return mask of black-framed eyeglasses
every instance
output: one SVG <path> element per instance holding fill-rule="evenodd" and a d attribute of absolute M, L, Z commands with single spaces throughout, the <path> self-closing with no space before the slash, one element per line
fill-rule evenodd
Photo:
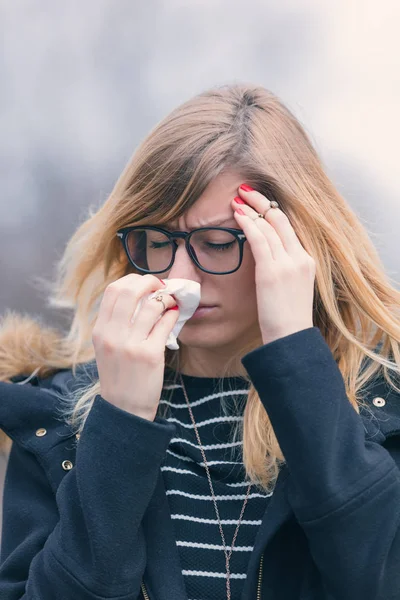
<path fill-rule="evenodd" d="M 239 229 L 219 227 L 204 227 L 195 229 L 190 232 L 176 231 L 171 232 L 155 226 L 133 226 L 120 229 L 116 235 L 120 238 L 130 263 L 138 270 L 144 273 L 158 274 L 169 270 L 173 265 L 178 245 L 174 238 L 184 239 L 187 252 L 194 263 L 198 268 L 207 273 L 219 275 L 229 274 L 238 270 L 241 265 L 243 257 L 243 245 L 246 240 L 245 234 Z"/>

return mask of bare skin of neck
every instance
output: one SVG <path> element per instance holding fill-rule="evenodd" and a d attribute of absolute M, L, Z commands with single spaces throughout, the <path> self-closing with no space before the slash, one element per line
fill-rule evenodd
<path fill-rule="evenodd" d="M 181 344 L 180 357 L 180 366 L 179 371 L 183 374 L 200 377 L 225 377 L 244 376 L 246 372 L 241 362 L 240 350 L 233 348 L 232 343 L 225 347 L 215 347 L 211 348 L 195 347 L 187 347 Z M 263 344 L 260 337 L 260 341 L 253 346 L 254 348 Z M 243 341 L 240 346 L 243 347 Z"/>

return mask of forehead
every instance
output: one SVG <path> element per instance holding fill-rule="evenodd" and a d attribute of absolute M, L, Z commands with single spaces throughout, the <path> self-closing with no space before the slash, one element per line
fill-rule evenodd
<path fill-rule="evenodd" d="M 237 223 L 233 216 L 234 215 L 226 215 L 219 218 L 215 217 L 210 219 L 198 219 L 196 222 L 193 218 L 190 222 L 187 218 L 183 223 L 182 219 L 179 223 L 175 221 L 171 223 L 165 224 L 164 227 L 168 229 L 175 229 L 190 230 L 202 227 L 210 226 L 233 227 L 237 227 Z"/>
<path fill-rule="evenodd" d="M 221 173 L 213 179 L 195 203 L 179 219 L 175 219 L 170 222 L 168 226 L 178 229 L 180 228 L 188 230 L 198 227 L 211 226 L 218 226 L 237 227 L 237 223 L 233 215 L 234 212 L 231 203 L 233 199 L 238 193 L 237 189 L 243 181 L 243 177 L 239 174 L 232 171 L 227 171 Z"/>

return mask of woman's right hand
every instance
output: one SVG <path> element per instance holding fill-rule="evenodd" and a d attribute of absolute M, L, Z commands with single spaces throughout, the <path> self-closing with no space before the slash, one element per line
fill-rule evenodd
<path fill-rule="evenodd" d="M 165 360 L 165 346 L 169 335 L 177 321 L 179 310 L 168 310 L 178 305 L 173 297 L 167 293 L 162 294 L 166 309 L 162 317 L 157 320 L 164 310 L 163 304 L 153 299 L 144 298 L 137 315 L 131 320 L 140 299 L 161 288 L 163 284 L 155 275 L 129 274 L 113 282 L 105 289 L 92 335 L 102 397 L 121 409 L 153 421 L 156 415 L 163 384 Z"/>

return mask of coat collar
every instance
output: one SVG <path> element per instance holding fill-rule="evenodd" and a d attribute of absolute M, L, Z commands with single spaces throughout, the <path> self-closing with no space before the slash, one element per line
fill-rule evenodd
<path fill-rule="evenodd" d="M 27 379 L 28 375 L 22 375 L 11 378 L 14 384 L 10 389 L 10 384 L 0 382 L 0 428 L 4 430 L 6 434 L 13 438 L 17 437 L 21 443 L 28 442 L 30 436 L 35 434 L 35 426 L 42 427 L 52 425 L 67 431 L 68 427 L 60 422 L 60 416 L 56 416 L 58 426 L 54 420 L 57 409 L 57 394 L 63 395 L 77 383 L 70 369 L 64 369 L 45 379 L 40 379 L 34 376 L 26 384 L 22 383 Z M 369 383 L 364 392 L 363 401 L 360 407 L 360 416 L 363 420 L 367 440 L 383 444 L 386 439 L 395 435 L 400 435 L 400 395 L 380 376 Z M 97 367 L 95 361 L 77 366 L 77 375 L 79 382 L 88 383 L 88 377 L 92 381 L 96 380 L 98 376 Z M 42 391 L 50 392 L 48 402 L 44 402 Z M 35 414 L 35 422 L 32 427 L 32 414 Z M 27 388 L 32 389 L 32 394 L 26 394 Z"/>

